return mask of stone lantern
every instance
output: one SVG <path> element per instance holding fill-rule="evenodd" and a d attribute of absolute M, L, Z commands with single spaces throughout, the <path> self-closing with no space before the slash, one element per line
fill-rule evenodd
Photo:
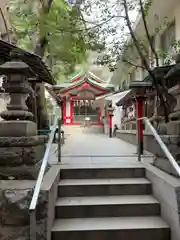
<path fill-rule="evenodd" d="M 134 96 L 136 103 L 136 109 L 137 119 L 142 118 L 143 116 L 143 108 L 144 102 L 146 98 L 147 91 L 152 88 L 152 84 L 151 82 L 133 81 L 130 86 L 130 87 L 132 90 L 132 95 Z M 141 119 L 139 120 L 137 120 L 137 130 L 138 148 L 138 154 L 139 152 L 141 156 L 143 153 L 143 120 Z"/>
<path fill-rule="evenodd" d="M 112 138 L 112 133 L 113 129 L 112 131 L 113 128 L 112 123 L 112 119 L 114 115 L 113 113 L 114 111 L 114 107 L 112 107 L 112 103 L 110 103 L 107 108 L 107 110 L 109 118 L 109 137 Z"/>
<path fill-rule="evenodd" d="M 33 72 L 26 63 L 19 61 L 10 61 L 12 62 L 7 62 L 4 64 L 0 66 L 0 72 L 7 76 L 7 78 L 3 83 L 3 87 L 5 91 L 9 93 L 10 97 L 10 102 L 7 106 L 7 110 L 4 111 L 0 114 L 3 119 L 8 120 L 31 120 L 33 116 L 33 114 L 27 110 L 29 109 L 28 108 L 25 103 L 31 88 L 28 81 L 28 77 L 32 76 L 34 74 Z M 21 123 L 19 121 L 15 123 L 17 124 Z"/>
<path fill-rule="evenodd" d="M 28 65 L 20 60 L 20 56 L 18 52 L 13 52 L 11 55 L 12 61 L 7 62 L 0 66 L 0 74 L 4 74 L 6 78 L 3 83 L 3 87 L 8 94 L 9 92 L 10 101 L 7 105 L 7 109 L 0 113 L 0 115 L 4 120 L 0 122 L 0 172 L 8 176 L 12 176 L 16 179 L 22 178 L 27 179 L 36 179 L 39 169 L 39 165 L 38 163 L 43 157 L 45 149 L 45 143 L 48 137 L 42 136 L 37 136 L 37 127 L 36 123 L 32 121 L 33 119 L 33 113 L 28 111 L 28 108 L 26 104 L 26 100 L 28 96 L 32 91 L 32 89 L 28 80 L 30 78 L 35 75 L 34 73 Z"/>

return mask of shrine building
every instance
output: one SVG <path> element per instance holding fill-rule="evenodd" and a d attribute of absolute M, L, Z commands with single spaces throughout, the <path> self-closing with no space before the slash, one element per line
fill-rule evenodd
<path fill-rule="evenodd" d="M 96 98 L 105 94 L 114 92 L 114 87 L 112 84 L 108 84 L 104 81 L 97 77 L 91 72 L 85 73 L 80 73 L 73 77 L 69 82 L 63 83 L 59 85 L 54 85 L 50 87 L 45 87 L 54 99 L 55 98 L 57 102 L 60 107 L 61 116 L 65 125 L 81 125 L 84 121 L 87 116 L 90 120 L 93 125 L 102 125 L 101 116 L 101 106 L 96 106 L 95 102 Z"/>

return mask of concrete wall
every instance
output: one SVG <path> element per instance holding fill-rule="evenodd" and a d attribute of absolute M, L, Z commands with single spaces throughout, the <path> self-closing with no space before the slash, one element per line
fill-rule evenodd
<path fill-rule="evenodd" d="M 160 146 L 157 142 L 152 134 L 150 133 L 145 132 L 143 136 L 144 149 L 151 153 L 155 156 L 154 159 L 154 165 L 168 173 L 173 174 L 174 176 L 178 176 L 177 175 L 175 171 L 163 152 Z M 179 136 L 173 135 L 161 135 L 161 138 L 167 147 L 170 152 L 179 163 L 179 157 L 180 151 L 179 144 Z M 117 137 L 127 142 L 132 144 L 137 145 L 137 143 L 136 130 L 118 130 L 116 134 Z"/>
<path fill-rule="evenodd" d="M 48 194 L 48 201 L 47 212 L 48 210 L 47 217 L 48 215 L 47 224 L 47 230 L 46 228 L 47 233 L 46 240 L 51 240 L 51 232 L 52 226 L 54 222 L 55 216 L 55 204 L 57 199 L 58 193 L 58 185 L 60 178 L 60 166 L 56 165 L 52 166 L 45 176 L 44 179 L 42 187 L 42 191 L 46 191 Z"/>
<path fill-rule="evenodd" d="M 146 172 L 146 176 L 150 181 L 152 184 L 153 192 L 153 196 L 160 202 L 161 206 L 161 214 L 163 219 L 167 222 L 171 229 L 171 240 L 180 240 L 180 180 L 173 177 L 163 172 L 157 168 L 146 162 L 145 161 Z"/>

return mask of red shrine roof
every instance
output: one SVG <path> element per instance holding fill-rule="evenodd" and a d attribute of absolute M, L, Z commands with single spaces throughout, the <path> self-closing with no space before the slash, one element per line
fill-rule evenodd
<path fill-rule="evenodd" d="M 65 98 L 64 97 L 68 98 L 81 99 L 94 99 L 99 96 L 103 95 L 107 93 L 113 93 L 114 91 L 114 86 L 110 84 L 108 84 L 104 81 L 97 77 L 93 74 L 89 72 L 87 73 L 80 73 L 69 80 L 71 81 L 58 85 L 54 85 L 51 87 L 47 88 L 48 92 L 52 95 L 57 95 L 55 96 L 59 99 Z"/>

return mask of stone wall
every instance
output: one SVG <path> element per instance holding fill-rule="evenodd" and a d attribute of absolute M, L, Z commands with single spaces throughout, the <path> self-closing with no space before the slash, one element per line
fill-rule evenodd
<path fill-rule="evenodd" d="M 35 184 L 35 181 L 26 180 L 22 181 L 16 180 L 10 180 L 8 181 L 0 181 L 0 210 L 1 214 L 0 219 L 0 239 L 3 240 L 29 240 L 30 238 L 29 234 L 30 230 L 29 229 L 30 223 L 29 206 L 32 198 L 33 188 Z M 36 210 L 37 239 L 50 240 L 50 235 L 52 226 L 54 219 L 54 208 L 57 197 L 57 187 L 59 180 L 59 176 L 60 168 L 56 166 L 50 169 L 46 174 L 43 183 L 40 194 Z"/>
<path fill-rule="evenodd" d="M 144 149 L 151 153 L 155 156 L 154 161 L 154 165 L 155 165 L 161 169 L 171 174 L 176 175 L 175 171 L 168 160 L 166 158 L 164 154 L 159 145 L 152 134 L 150 133 L 145 132 L 143 140 L 144 144 Z M 179 136 L 175 135 L 161 135 L 161 138 L 172 154 L 174 156 L 178 163 L 180 163 L 180 147 L 179 149 L 180 144 L 180 140 Z M 136 131 L 130 130 L 118 130 L 116 136 L 121 139 L 132 144 L 136 145 L 137 143 Z"/>

